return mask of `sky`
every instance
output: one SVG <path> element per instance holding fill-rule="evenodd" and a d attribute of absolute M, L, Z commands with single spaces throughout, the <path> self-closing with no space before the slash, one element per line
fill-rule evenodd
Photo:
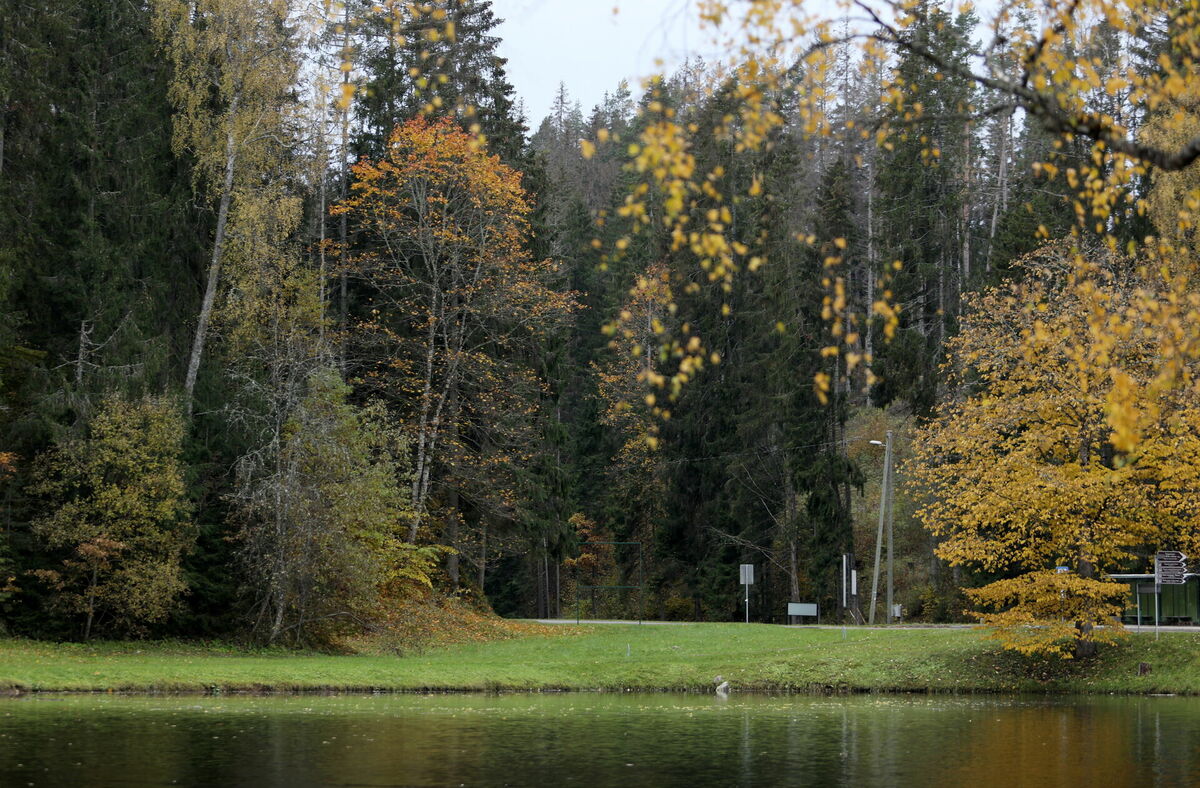
<path fill-rule="evenodd" d="M 548 113 L 560 81 L 565 83 L 571 98 L 580 102 L 585 115 L 625 78 L 637 96 L 642 78 L 664 70 L 668 72 L 691 55 L 713 60 L 722 59 L 718 49 L 712 44 L 711 33 L 702 30 L 697 19 L 696 0 L 491 0 L 496 17 L 505 21 L 495 31 L 501 39 L 500 54 L 508 59 L 507 75 L 524 103 L 531 132 Z M 806 6 L 827 14 L 838 14 L 835 0 L 811 0 Z M 998 4 L 997 0 L 976 0 L 977 13 L 988 19 Z M 887 3 L 881 3 L 881 10 L 887 12 Z"/>
<path fill-rule="evenodd" d="M 560 81 L 565 83 L 571 99 L 580 101 L 585 115 L 625 78 L 637 95 L 641 78 L 657 72 L 656 59 L 661 58 L 667 71 L 688 57 L 714 53 L 707 34 L 700 30 L 693 0 L 492 0 L 493 12 L 505 22 L 494 31 L 502 40 L 499 53 L 508 60 L 507 75 L 525 104 L 530 128 L 534 130 L 549 111 Z"/>

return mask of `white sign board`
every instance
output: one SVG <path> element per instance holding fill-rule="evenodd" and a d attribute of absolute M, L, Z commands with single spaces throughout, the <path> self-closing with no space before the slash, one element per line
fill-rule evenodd
<path fill-rule="evenodd" d="M 740 567 L 740 584 L 745 585 L 749 585 L 754 584 L 754 564 L 742 564 Z"/>
<path fill-rule="evenodd" d="M 788 603 L 788 616 L 807 616 L 814 617 L 818 615 L 818 607 L 816 603 Z"/>
<path fill-rule="evenodd" d="M 1155 557 L 1155 582 L 1159 584 L 1185 584 L 1187 571 L 1186 556 L 1178 551 L 1159 551 Z"/>

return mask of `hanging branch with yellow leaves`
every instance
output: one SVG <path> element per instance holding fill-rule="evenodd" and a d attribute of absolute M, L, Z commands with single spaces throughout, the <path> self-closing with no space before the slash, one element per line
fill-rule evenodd
<path fill-rule="evenodd" d="M 1200 5 L 1159 0 L 1056 0 L 1046 3 L 1021 0 L 998 7 L 979 27 L 985 41 L 981 57 L 967 61 L 949 60 L 912 33 L 937 4 L 922 0 L 842 0 L 832 14 L 805 0 L 703 0 L 699 16 L 730 57 L 724 71 L 736 89 L 737 107 L 716 130 L 681 123 L 655 94 L 658 85 L 651 83 L 644 127 L 637 140 L 626 141 L 631 168 L 639 177 L 620 210 L 635 233 L 657 224 L 671 236 L 674 251 L 687 250 L 712 279 L 720 281 L 768 262 L 757 250 L 737 247 L 730 240 L 726 209 L 712 208 L 703 223 L 690 222 L 693 207 L 703 199 L 729 205 L 740 196 L 719 194 L 711 185 L 720 172 L 698 172 L 692 152 L 697 134 L 723 135 L 739 150 L 769 149 L 773 133 L 787 123 L 814 137 L 859 135 L 883 147 L 909 126 L 933 120 L 898 73 L 884 74 L 881 94 L 890 118 L 866 127 L 835 123 L 829 110 L 844 99 L 828 76 L 836 47 L 856 46 L 863 74 L 901 54 L 925 60 L 938 79 L 960 79 L 978 86 L 989 98 L 987 105 L 956 107 L 954 119 L 970 122 L 1021 111 L 1065 143 L 1081 138 L 1092 145 L 1089 163 L 1062 171 L 1053 161 L 1039 163 L 1038 171 L 1047 178 L 1063 177 L 1075 194 L 1080 231 L 1104 236 L 1110 249 L 1117 247 L 1116 225 L 1142 210 L 1135 187 L 1152 172 L 1177 172 L 1191 167 L 1200 153 L 1200 128 L 1174 107 L 1185 106 L 1200 86 Z M 849 325 L 879 318 L 888 337 L 898 325 L 900 306 L 885 295 L 870 305 L 870 314 L 853 318 L 846 312 L 845 281 L 833 263 L 826 281 L 826 315 L 835 338 L 827 353 L 847 357 L 846 368 L 865 361 Z M 1164 374 L 1176 385 L 1174 356 L 1191 357 L 1199 350 L 1191 336 L 1175 338 L 1164 334 Z M 1183 313 L 1148 296 L 1146 306 L 1163 326 L 1195 314 L 1195 303 Z M 685 374 L 650 380 L 673 398 L 689 375 Z M 1138 124 L 1153 115 L 1164 116 L 1164 133 L 1145 134 Z M 799 96 L 792 115 L 782 115 L 776 99 L 787 91 Z M 585 158 L 611 139 L 604 132 L 580 144 Z M 689 364 L 702 364 L 707 354 L 700 348 L 684 355 Z M 1113 36 L 1121 42 L 1122 56 L 1104 57 Z M 1129 54 L 1140 48 L 1156 53 L 1148 65 Z M 930 144 L 922 158 L 934 166 L 942 153 Z M 669 353 L 679 349 L 675 337 L 661 338 Z M 1186 289 L 1176 291 L 1173 301 L 1194 301 Z M 629 240 L 623 238 L 609 254 L 619 255 Z M 824 394 L 831 382 L 816 380 L 818 392 Z M 1178 248 L 1162 249 L 1159 256 L 1178 256 Z M 1200 205 L 1200 193 L 1192 192 L 1189 205 Z M 1078 259 L 1082 271 L 1090 262 Z"/>

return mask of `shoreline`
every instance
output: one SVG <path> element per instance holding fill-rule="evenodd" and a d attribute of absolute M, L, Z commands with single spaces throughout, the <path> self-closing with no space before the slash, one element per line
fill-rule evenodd
<path fill-rule="evenodd" d="M 405 656 L 377 653 L 335 654 L 242 648 L 218 643 L 154 642 L 57 643 L 0 638 L 0 695 L 11 697 L 47 694 L 223 695 L 545 693 L 668 693 L 713 694 L 718 675 L 730 682 L 732 693 L 816 695 L 885 694 L 1037 694 L 1200 695 L 1200 634 L 1166 632 L 1160 640 L 1132 636 L 1089 661 L 1032 659 L 1004 651 L 972 629 L 927 628 L 900 630 L 848 628 L 846 640 L 839 629 L 794 629 L 767 625 L 697 624 L 686 627 L 641 627 L 634 625 L 564 628 L 563 633 L 443 647 Z M 1138 673 L 1142 662 L 1151 666 L 1148 674 Z"/>
<path fill-rule="evenodd" d="M 232 687 L 220 687 L 207 690 L 139 688 L 113 689 L 0 689 L 0 700 L 52 696 L 86 697 L 184 697 L 207 698 L 234 697 L 291 697 L 479 695 L 483 696 L 598 695 L 679 695 L 716 696 L 715 692 L 694 689 L 631 687 L 617 689 L 603 688 L 504 688 L 490 689 L 468 688 L 408 688 L 316 687 L 252 689 Z M 727 697 L 745 696 L 764 697 L 846 697 L 872 695 L 891 696 L 1026 697 L 1180 697 L 1185 698 L 1200 697 L 1200 691 L 1166 692 L 1151 692 L 1135 690 L 1083 691 L 1072 689 L 960 689 L 952 690 L 873 687 L 844 689 L 748 688 L 731 691 Z"/>

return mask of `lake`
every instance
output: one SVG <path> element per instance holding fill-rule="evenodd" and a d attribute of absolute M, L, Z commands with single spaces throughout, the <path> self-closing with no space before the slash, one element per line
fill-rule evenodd
<path fill-rule="evenodd" d="M 855 696 L 845 697 L 732 695 L 727 701 L 710 695 L 573 693 L 532 695 L 183 696 L 39 695 L 0 699 L 0 786 L 244 785 L 249 786 L 554 786 L 563 785 L 680 786 L 724 785 L 867 786 L 1187 786 L 1200 784 L 1200 699 L 1168 697 Z"/>

